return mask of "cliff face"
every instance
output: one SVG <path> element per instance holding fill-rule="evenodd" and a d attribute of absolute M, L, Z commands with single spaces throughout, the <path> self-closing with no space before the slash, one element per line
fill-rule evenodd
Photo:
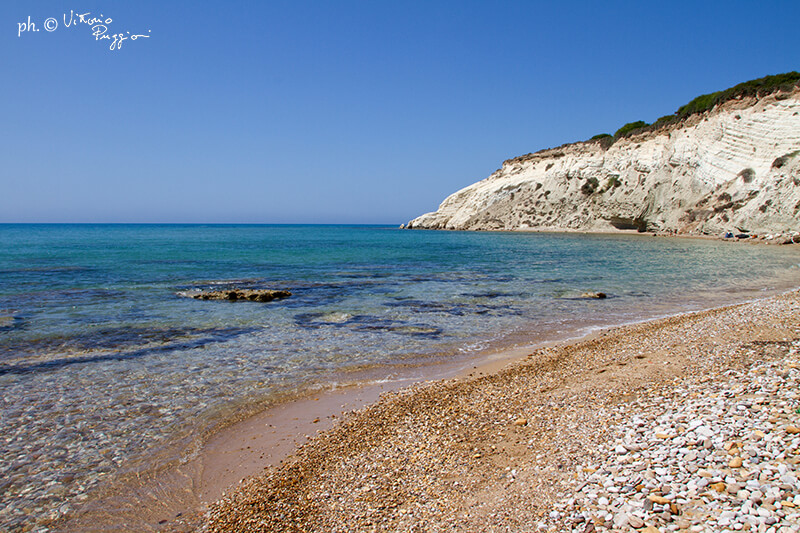
<path fill-rule="evenodd" d="M 409 221 L 408 228 L 472 230 L 544 230 L 611 231 L 618 229 L 693 234 L 718 234 L 724 232 L 786 233 L 800 230 L 800 90 L 789 94 L 779 93 L 758 99 L 752 98 L 730 101 L 707 112 L 658 130 L 622 138 L 605 150 L 599 142 L 576 143 L 509 160 L 489 177 L 448 196 L 436 211 Z"/>

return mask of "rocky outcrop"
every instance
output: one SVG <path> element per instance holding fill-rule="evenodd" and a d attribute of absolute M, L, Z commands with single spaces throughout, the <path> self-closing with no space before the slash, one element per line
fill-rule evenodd
<path fill-rule="evenodd" d="M 447 197 L 437 210 L 408 222 L 407 228 L 452 229 L 456 230 L 645 231 L 686 234 L 760 233 L 783 234 L 800 231 L 800 89 L 761 97 L 739 98 L 661 128 L 619 139 L 609 147 L 603 140 L 576 143 L 508 160 L 494 174 Z"/>
<path fill-rule="evenodd" d="M 586 292 L 581 295 L 582 298 L 597 299 L 606 299 L 607 297 L 606 293 L 600 292 Z"/>
<path fill-rule="evenodd" d="M 291 296 L 291 292 L 286 290 L 215 290 L 213 291 L 203 291 L 190 293 L 186 294 L 194 299 L 211 300 L 250 301 L 267 302 L 278 299 L 286 298 Z"/>
<path fill-rule="evenodd" d="M 17 318 L 14 313 L 6 313 L 0 310 L 0 330 L 9 329 L 13 328 L 16 321 L 17 323 Z"/>

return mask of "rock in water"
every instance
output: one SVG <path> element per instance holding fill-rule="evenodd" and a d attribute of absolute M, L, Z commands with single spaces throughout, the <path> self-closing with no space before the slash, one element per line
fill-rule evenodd
<path fill-rule="evenodd" d="M 216 291 L 203 291 L 196 293 L 192 293 L 191 297 L 195 299 L 210 300 L 247 301 L 269 302 L 273 300 L 286 298 L 291 296 L 291 292 L 287 290 L 220 290 Z"/>
<path fill-rule="evenodd" d="M 600 292 L 586 292 L 581 295 L 582 298 L 603 299 L 607 298 L 607 297 L 606 293 Z"/>

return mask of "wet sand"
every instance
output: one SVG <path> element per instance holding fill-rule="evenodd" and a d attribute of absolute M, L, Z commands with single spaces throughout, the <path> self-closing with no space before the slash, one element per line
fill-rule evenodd
<path fill-rule="evenodd" d="M 232 423 L 210 436 L 190 459 L 178 465 L 167 465 L 156 471 L 145 471 L 126 476 L 109 485 L 105 491 L 94 494 L 91 500 L 66 520 L 51 525 L 55 531 L 191 531 L 199 527 L 209 504 L 222 498 L 226 490 L 232 490 L 246 478 L 260 474 L 266 469 L 280 467 L 284 460 L 312 437 L 332 428 L 341 420 L 356 411 L 377 401 L 381 395 L 423 381 L 423 376 L 432 380 L 490 373 L 529 352 L 529 348 L 514 348 L 452 362 L 437 362 L 403 370 L 395 368 L 390 371 L 359 373 L 357 378 L 331 388 L 307 392 L 301 397 L 282 401 L 270 408 Z"/>
<path fill-rule="evenodd" d="M 551 512 L 552 505 L 566 493 L 578 467 L 610 436 L 610 409 L 622 409 L 637 398 L 650 397 L 686 379 L 706 376 L 713 380 L 728 370 L 782 355 L 769 348 L 800 339 L 800 293 L 796 291 L 772 298 L 606 330 L 587 339 L 540 348 L 500 369 L 484 369 L 453 378 L 419 384 L 388 394 L 344 418 L 330 419 L 331 427 L 309 440 L 284 461 L 237 485 L 210 507 L 203 526 L 208 531 L 529 531 Z M 167 529 L 188 530 L 200 525 L 196 517 L 179 517 L 164 524 Z M 258 441 L 258 425 L 241 435 Z"/>
<path fill-rule="evenodd" d="M 197 527 L 208 504 L 222 497 L 225 490 L 234 487 L 246 477 L 259 474 L 267 468 L 279 466 L 283 460 L 312 436 L 331 428 L 345 413 L 375 402 L 383 391 L 408 385 L 412 381 L 398 380 L 390 383 L 366 384 L 321 391 L 293 401 L 286 401 L 255 415 L 236 422 L 212 435 L 191 459 L 179 465 L 167 466 L 159 471 L 142 473 L 114 484 L 108 492 L 100 494 L 67 521 L 55 525 L 57 531 L 157 531 L 165 529 L 191 530 Z"/>

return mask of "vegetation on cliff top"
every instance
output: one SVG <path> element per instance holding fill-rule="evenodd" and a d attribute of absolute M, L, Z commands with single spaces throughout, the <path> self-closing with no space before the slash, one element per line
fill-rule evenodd
<path fill-rule="evenodd" d="M 624 125 L 615 132 L 614 137 L 619 138 L 624 136 L 635 130 L 639 130 L 650 125 L 645 122 L 640 120 L 639 121 L 631 122 Z"/>
<path fill-rule="evenodd" d="M 624 125 L 613 136 L 614 140 L 634 134 L 654 130 L 666 125 L 678 122 L 691 116 L 709 111 L 716 106 L 735 99 L 747 97 L 761 97 L 778 92 L 789 92 L 800 85 L 800 73 L 794 71 L 786 73 L 769 76 L 744 82 L 725 90 L 699 96 L 679 108 L 674 114 L 661 117 L 652 124 L 641 121 L 632 122 Z M 592 136 L 591 141 L 605 141 L 604 146 L 610 146 L 607 140 L 611 137 L 608 133 Z"/>
<path fill-rule="evenodd" d="M 712 109 L 716 106 L 737 98 L 752 97 L 762 97 L 779 92 L 789 92 L 800 86 L 800 72 L 792 71 L 786 73 L 768 76 L 744 82 L 727 89 L 704 95 L 700 95 L 678 109 L 675 113 L 658 118 L 654 123 L 650 124 L 640 120 L 626 124 L 616 131 L 614 135 L 603 133 L 592 136 L 587 142 L 598 143 L 603 149 L 607 149 L 619 139 L 637 134 L 656 130 L 664 126 L 680 122 L 693 115 L 703 113 Z M 536 154 L 541 154 L 577 143 L 567 143 L 557 148 L 546 149 L 509 159 L 504 163 L 523 161 Z M 548 154 L 551 157 L 562 157 L 564 153 L 560 151 Z"/>
<path fill-rule="evenodd" d="M 699 96 L 685 105 L 680 107 L 676 113 L 679 119 L 710 110 L 715 106 L 740 97 L 763 96 L 780 91 L 789 92 L 800 84 L 800 73 L 793 71 L 787 73 L 769 76 L 741 83 L 729 89 Z"/>

